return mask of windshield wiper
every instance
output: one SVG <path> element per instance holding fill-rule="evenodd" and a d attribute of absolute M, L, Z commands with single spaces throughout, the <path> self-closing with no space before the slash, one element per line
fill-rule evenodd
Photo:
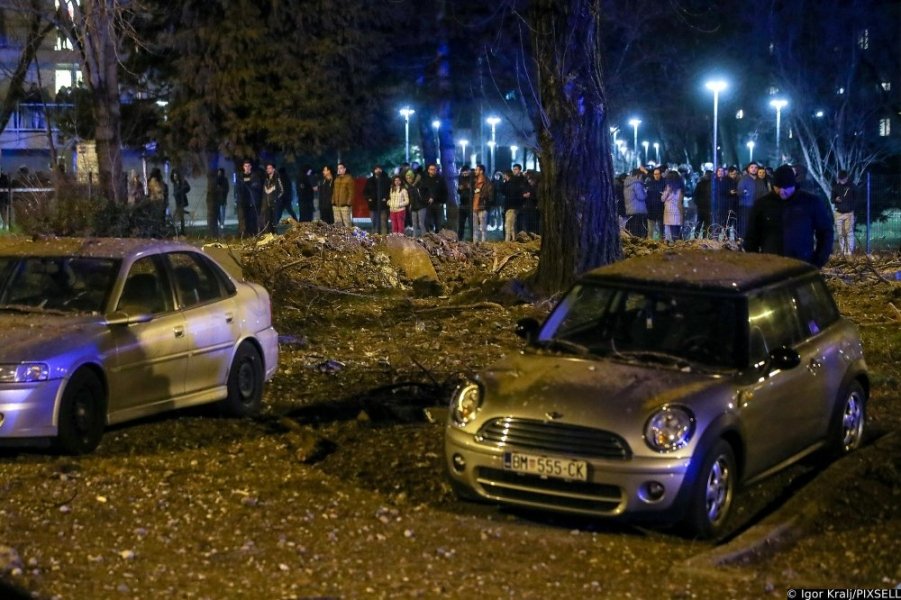
<path fill-rule="evenodd" d="M 580 344 L 568 340 L 555 338 L 535 341 L 534 345 L 543 349 L 561 351 L 584 356 L 590 353 L 589 348 Z"/>
<path fill-rule="evenodd" d="M 663 352 L 650 350 L 628 350 L 624 351 L 616 351 L 614 355 L 629 359 L 648 360 L 659 363 L 673 365 L 682 368 L 692 368 L 698 365 L 695 362 L 675 355 Z"/>

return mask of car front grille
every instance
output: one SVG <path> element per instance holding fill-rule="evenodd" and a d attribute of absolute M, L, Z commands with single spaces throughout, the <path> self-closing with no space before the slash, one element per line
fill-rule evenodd
<path fill-rule="evenodd" d="M 604 515 L 615 515 L 623 502 L 623 493 L 620 487 L 613 485 L 545 478 L 535 475 L 526 475 L 493 468 L 482 467 L 477 469 L 476 477 L 479 484 L 487 494 L 497 499 L 539 507 L 561 509 L 584 513 Z"/>
<path fill-rule="evenodd" d="M 559 423 L 507 417 L 492 420 L 485 424 L 475 436 L 477 442 L 494 446 L 499 448 L 512 447 L 528 450 L 533 450 L 568 456 L 625 460 L 631 458 L 631 451 L 624 439 L 610 432 L 586 427 Z"/>

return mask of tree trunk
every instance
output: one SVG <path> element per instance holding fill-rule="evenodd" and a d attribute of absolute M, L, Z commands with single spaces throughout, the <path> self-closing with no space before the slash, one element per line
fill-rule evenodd
<path fill-rule="evenodd" d="M 123 203 L 127 201 L 121 155 L 120 106 L 118 79 L 118 35 L 116 12 L 118 7 L 115 0 L 69 0 L 61 4 L 58 12 L 61 27 L 79 54 L 84 83 L 91 92 L 94 115 L 96 120 L 95 141 L 98 163 L 98 177 L 102 197 L 117 203 Z"/>
<path fill-rule="evenodd" d="M 6 94 L 0 106 L 0 133 L 4 130 L 19 102 L 24 95 L 24 83 L 30 66 L 34 60 L 37 52 L 48 33 L 52 31 L 54 27 L 53 23 L 44 20 L 40 9 L 39 0 L 32 0 L 32 12 L 29 18 L 28 30 L 22 50 L 15 68 L 9 76 Z"/>
<path fill-rule="evenodd" d="M 613 188 L 613 174 L 607 126 L 607 105 L 600 72 L 601 57 L 599 31 L 601 1 L 597 0 L 533 0 L 529 16 L 540 104 L 533 112 L 532 118 L 538 135 L 541 176 L 538 194 L 543 223 L 541 248 L 536 285 L 545 292 L 565 289 L 579 275 L 595 267 L 612 262 L 622 256 Z"/>

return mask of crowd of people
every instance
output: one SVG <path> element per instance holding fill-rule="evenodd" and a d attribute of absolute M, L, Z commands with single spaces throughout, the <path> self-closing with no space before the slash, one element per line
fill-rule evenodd
<path fill-rule="evenodd" d="M 670 168 L 660 165 L 639 166 L 616 177 L 614 191 L 622 228 L 634 236 L 670 241 L 684 237 L 706 237 L 714 226 L 732 239 L 741 241 L 746 249 L 795 256 L 816 264 L 826 262 L 835 239 L 842 254 L 853 254 L 855 247 L 854 226 L 859 193 L 845 170 L 838 171 L 828 199 L 822 196 L 802 165 L 784 165 L 774 170 L 752 161 L 741 172 L 733 165 L 706 171 L 699 177 L 685 168 Z M 484 165 L 462 166 L 454 187 L 448 185 L 437 164 L 403 163 L 390 174 L 376 164 L 362 186 L 373 233 L 421 236 L 427 232 L 437 232 L 448 225 L 448 196 L 455 193 L 456 232 L 460 240 L 487 242 L 489 231 L 503 230 L 504 241 L 514 240 L 519 232 L 541 233 L 537 173 L 524 171 L 519 163 L 490 177 Z M 300 222 L 318 220 L 353 228 L 353 204 L 357 186 L 345 163 L 323 167 L 319 173 L 305 165 L 293 183 L 285 168 L 268 161 L 260 171 L 247 159 L 231 181 L 222 167 L 217 170 L 206 204 L 206 221 L 209 235 L 218 238 L 225 223 L 225 213 L 232 191 L 240 237 L 275 231 L 285 213 Z M 178 170 L 172 169 L 167 183 L 159 167 L 152 169 L 146 184 L 134 168 L 127 177 L 128 204 L 149 206 L 154 219 L 165 222 L 170 191 L 175 205 L 172 214 L 179 233 L 184 234 L 190 184 Z M 6 187 L 21 187 L 27 174 L 24 169 L 15 183 L 5 178 Z M 688 206 L 695 208 L 690 220 L 685 217 Z"/>
<path fill-rule="evenodd" d="M 690 195 L 695 212 L 691 225 L 691 237 L 708 237 L 712 230 L 744 243 L 745 248 L 760 252 L 762 235 L 783 235 L 786 241 L 777 243 L 768 237 L 762 247 L 791 255 L 802 255 L 811 262 L 826 262 L 821 254 L 814 256 L 791 246 L 797 242 L 807 247 L 807 240 L 816 241 L 818 252 L 828 246 L 830 253 L 834 239 L 838 239 L 840 252 L 848 256 L 854 252 L 854 213 L 858 200 L 858 193 L 845 170 L 838 171 L 829 199 L 825 199 L 803 165 L 784 165 L 775 170 L 753 161 L 747 164 L 742 172 L 735 166 L 718 167 L 715 173 L 708 169 L 697 179 L 686 169 L 668 169 L 662 166 L 640 166 L 616 178 L 615 192 L 622 226 L 629 233 L 638 237 L 671 241 L 682 238 L 686 219 L 686 197 Z"/>
<path fill-rule="evenodd" d="M 277 169 L 273 163 L 266 163 L 265 172 L 258 171 L 250 160 L 245 160 L 240 173 L 236 174 L 234 194 L 239 236 L 255 235 L 262 232 L 273 232 L 285 213 L 300 222 L 318 219 L 326 223 L 353 227 L 353 201 L 356 191 L 355 180 L 344 163 L 338 163 L 334 170 L 328 164 L 316 175 L 310 166 L 303 167 L 294 185 L 284 169 Z M 539 233 L 540 224 L 535 173 L 524 171 L 518 163 L 508 171 L 497 171 L 489 178 L 482 164 L 472 168 L 467 164 L 462 167 L 456 183 L 457 210 L 456 229 L 459 239 L 480 242 L 488 241 L 488 230 L 503 229 L 505 240 L 513 240 L 518 232 Z M 374 165 L 363 187 L 373 233 L 421 236 L 427 232 L 437 232 L 447 226 L 449 187 L 437 164 L 402 163 L 389 177 L 381 165 Z M 215 192 L 207 208 L 209 235 L 219 237 L 229 192 L 229 180 L 220 168 L 216 178 Z M 295 196 L 298 202 L 296 214 L 293 205 Z"/>

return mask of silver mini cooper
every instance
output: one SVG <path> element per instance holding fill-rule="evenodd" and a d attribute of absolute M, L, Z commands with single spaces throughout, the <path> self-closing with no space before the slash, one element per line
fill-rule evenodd
<path fill-rule="evenodd" d="M 574 285 L 544 321 L 522 320 L 517 331 L 530 342 L 525 350 L 505 358 L 459 386 L 452 397 L 445 435 L 445 460 L 450 479 L 459 496 L 513 505 L 603 517 L 650 517 L 683 524 L 692 536 L 715 537 L 723 533 L 737 485 L 760 479 L 818 450 L 839 454 L 858 448 L 863 438 L 869 381 L 858 330 L 840 315 L 819 271 L 804 263 L 775 256 L 717 251 L 651 254 L 593 270 Z"/>

